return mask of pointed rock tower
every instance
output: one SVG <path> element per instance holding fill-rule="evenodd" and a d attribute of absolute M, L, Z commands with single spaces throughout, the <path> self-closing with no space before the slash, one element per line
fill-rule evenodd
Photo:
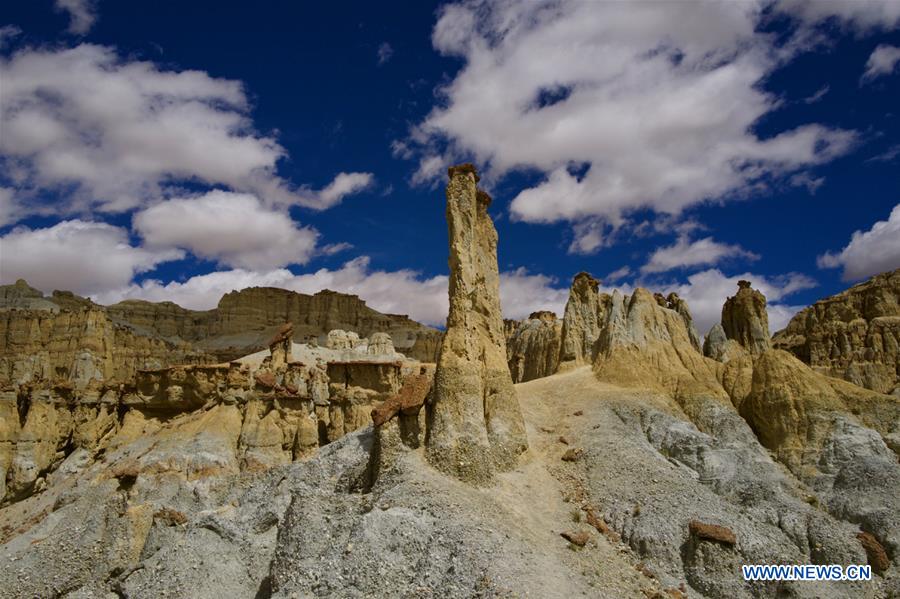
<path fill-rule="evenodd" d="M 765 297 L 761 292 L 752 288 L 749 281 L 742 280 L 738 282 L 739 289 L 735 296 L 729 297 L 723 305 L 721 319 L 722 327 L 727 338 L 737 341 L 755 357 L 771 348 Z"/>
<path fill-rule="evenodd" d="M 449 310 L 445 335 L 438 359 L 432 400 L 427 421 L 426 455 L 432 465 L 467 482 L 482 484 L 489 481 L 495 471 L 512 469 L 516 465 L 518 456 L 527 449 L 525 427 L 508 366 L 499 295 L 499 274 L 497 256 L 497 234 L 487 210 L 491 197 L 476 188 L 478 176 L 473 165 L 464 164 L 448 169 L 450 180 L 446 190 L 450 253 Z"/>

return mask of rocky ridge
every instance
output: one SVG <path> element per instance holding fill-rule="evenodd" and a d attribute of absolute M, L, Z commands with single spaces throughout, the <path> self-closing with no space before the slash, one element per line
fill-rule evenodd
<path fill-rule="evenodd" d="M 793 317 L 784 330 L 777 332 L 773 338 L 773 346 L 790 352 L 819 372 L 843 379 L 862 387 L 883 393 L 900 394 L 900 269 L 878 275 L 841 293 L 818 301 Z"/>
<path fill-rule="evenodd" d="M 55 291 L 49 298 L 20 280 L 14 285 L 0 286 L 0 385 L 68 381 L 80 387 L 92 380 L 104 382 L 123 382 L 141 369 L 153 369 L 176 365 L 226 362 L 267 347 L 267 341 L 284 322 L 294 322 L 292 341 L 327 344 L 329 331 L 344 330 L 357 335 L 358 342 L 373 336 L 384 352 L 389 345 L 412 359 L 434 362 L 442 333 L 401 316 L 381 314 L 369 308 L 357 297 L 326 291 L 310 296 L 280 289 L 254 288 L 226 294 L 214 310 L 202 312 L 187 310 L 170 302 L 155 303 L 131 300 L 105 307 L 67 292 Z"/>

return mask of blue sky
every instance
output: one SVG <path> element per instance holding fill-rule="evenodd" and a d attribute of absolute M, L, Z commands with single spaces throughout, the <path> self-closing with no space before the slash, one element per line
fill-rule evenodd
<path fill-rule="evenodd" d="M 447 253 L 443 190 L 448 165 L 471 160 L 481 168 L 499 233 L 504 313 L 517 319 L 543 307 L 561 312 L 572 275 L 586 269 L 612 287 L 676 291 L 688 299 L 702 334 L 718 317 L 721 302 L 746 275 L 768 295 L 774 329 L 799 308 L 873 274 L 900 266 L 900 105 L 900 2 L 828 1 L 504 3 L 272 3 L 31 1 L 5 7 L 0 27 L 0 283 L 23 277 L 44 291 L 65 287 L 107 303 L 130 297 L 173 301 L 197 309 L 213 307 L 223 292 L 251 285 L 275 285 L 312 293 L 325 287 L 360 295 L 376 308 L 440 325 L 446 312 Z"/>

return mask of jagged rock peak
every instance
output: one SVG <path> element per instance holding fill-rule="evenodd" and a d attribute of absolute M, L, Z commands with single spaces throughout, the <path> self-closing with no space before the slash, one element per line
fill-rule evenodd
<path fill-rule="evenodd" d="M 490 480 L 495 470 L 508 470 L 516 465 L 518 456 L 527 446 L 523 420 L 508 366 L 500 304 L 496 230 L 476 187 L 477 173 L 471 163 L 449 168 L 450 179 L 446 191 L 450 255 L 449 310 L 445 335 L 437 363 L 433 400 L 428 417 L 426 454 L 432 465 L 463 480 L 478 484 Z"/>
<path fill-rule="evenodd" d="M 693 322 L 692 316 L 690 310 L 686 301 L 679 297 L 677 293 L 671 292 L 666 298 L 666 307 L 675 311 L 681 316 L 685 323 L 690 339 L 692 345 L 697 351 L 701 351 L 700 339 Z"/>
<path fill-rule="evenodd" d="M 592 362 L 595 354 L 595 347 L 608 312 L 609 296 L 599 294 L 599 281 L 586 272 L 579 272 L 573 279 L 563 318 L 562 336 L 559 363 L 559 368 L 563 370 Z"/>
<path fill-rule="evenodd" d="M 721 320 L 722 326 L 727 338 L 735 340 L 748 350 L 754 356 L 759 355 L 771 348 L 765 297 L 761 292 L 752 288 L 750 281 L 742 280 L 738 282 L 738 292 L 733 296 L 728 298 L 723 306 Z"/>
<path fill-rule="evenodd" d="M 533 312 L 529 315 L 528 320 L 539 320 L 547 322 L 555 322 L 558 318 L 556 314 L 551 311 L 542 310 Z"/>

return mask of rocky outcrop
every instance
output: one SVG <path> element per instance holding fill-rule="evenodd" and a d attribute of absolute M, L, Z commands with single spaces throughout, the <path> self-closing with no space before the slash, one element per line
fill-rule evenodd
<path fill-rule="evenodd" d="M 478 177 L 472 164 L 450 168 L 446 192 L 450 253 L 449 301 L 450 305 L 445 335 L 438 359 L 432 404 L 428 415 L 427 458 L 438 469 L 469 482 L 482 483 L 490 479 L 494 471 L 510 469 L 517 463 L 517 458 L 527 447 L 524 425 L 508 366 L 499 294 L 499 272 L 497 258 L 497 234 L 487 210 L 491 197 L 476 188 Z"/>
<path fill-rule="evenodd" d="M 141 369 L 158 368 L 171 364 L 201 363 L 214 361 L 212 357 L 183 342 L 142 335 L 130 327 L 113 321 L 105 310 L 100 306 L 91 308 L 48 310 L 30 310 L 10 309 L 0 310 L 0 384 L 15 384 L 68 381 L 82 387 L 93 381 L 125 381 Z"/>
<path fill-rule="evenodd" d="M 694 345 L 686 320 L 681 314 L 670 308 L 662 306 L 650 292 L 638 287 L 630 296 L 624 296 L 617 289 L 611 296 L 608 315 L 597 343 L 597 355 L 594 362 L 594 371 L 601 380 L 629 387 L 655 389 L 675 399 L 689 415 L 696 416 L 709 400 L 719 404 L 729 401 L 716 376 L 717 368 L 716 363 L 705 358 Z"/>
<path fill-rule="evenodd" d="M 580 365 L 592 363 L 596 353 L 596 345 L 607 314 L 609 295 L 599 293 L 599 281 L 586 272 L 581 272 L 574 277 L 563 317 L 561 347 L 559 361 L 559 369 L 564 370 Z"/>
<path fill-rule="evenodd" d="M 280 368 L 292 361 L 293 327 L 293 323 L 285 323 L 267 343 L 271 356 L 270 364 L 271 368 L 276 369 Z"/>
<path fill-rule="evenodd" d="M 170 302 L 155 303 L 131 300 L 104 307 L 68 292 L 56 291 L 48 298 L 22 280 L 13 285 L 0 286 L 0 384 L 18 384 L 34 381 L 47 382 L 65 380 L 83 385 L 90 381 L 127 380 L 139 370 L 182 364 L 196 364 L 228 361 L 269 347 L 269 342 L 287 320 L 294 323 L 291 340 L 303 342 L 321 337 L 327 345 L 329 331 L 342 330 L 345 345 L 359 343 L 360 333 L 377 339 L 372 351 L 387 351 L 389 344 L 408 357 L 434 362 L 442 333 L 401 316 L 381 314 L 369 308 L 359 298 L 327 291 L 310 296 L 279 289 L 257 288 L 226 294 L 216 309 L 209 311 L 190 311 Z M 282 339 L 286 351 L 288 339 Z"/>
<path fill-rule="evenodd" d="M 354 349 L 361 344 L 361 340 L 358 334 L 354 332 L 337 329 L 328 332 L 325 343 L 326 348 L 338 350 L 350 350 Z"/>
<path fill-rule="evenodd" d="M 553 312 L 541 311 L 533 313 L 526 319 L 515 325 L 506 335 L 506 343 L 509 366 L 513 382 L 519 383 L 551 375 L 558 370 L 561 345 L 563 324 Z"/>
<path fill-rule="evenodd" d="M 739 289 L 736 295 L 728 298 L 722 308 L 721 324 L 727 338 L 735 340 L 755 356 L 767 351 L 771 346 L 766 308 L 766 298 L 758 291 L 751 288 L 750 282 L 742 280 L 738 282 Z"/>
<path fill-rule="evenodd" d="M 323 343 L 328 332 L 335 330 L 352 331 L 362 338 L 377 332 L 389 333 L 396 350 L 411 358 L 428 362 L 435 361 L 442 333 L 413 321 L 404 315 L 382 314 L 370 308 L 359 297 L 325 290 L 311 296 L 283 289 L 254 287 L 225 294 L 215 309 L 207 311 L 186 310 L 170 302 L 154 303 L 137 300 L 124 301 L 106 308 L 114 318 L 165 337 L 178 337 L 217 355 L 220 360 L 227 361 L 263 348 L 265 342 L 283 322 L 293 322 L 295 326 L 294 341 L 305 342 L 312 337 L 322 337 Z"/>
<path fill-rule="evenodd" d="M 686 301 L 680 298 L 675 292 L 671 292 L 667 297 L 665 307 L 673 310 L 680 315 L 684 322 L 692 345 L 696 350 L 701 351 L 700 339 L 694 324 L 690 310 Z"/>
<path fill-rule="evenodd" d="M 205 468 L 225 468 L 229 471 L 260 470 L 304 457 L 313 450 L 369 423 L 371 410 L 400 390 L 403 365 L 398 362 L 355 362 L 329 363 L 326 368 L 292 361 L 275 366 L 275 361 L 268 361 L 258 370 L 239 363 L 197 366 L 181 366 L 139 371 L 133 379 L 120 384 L 106 384 L 95 381 L 83 389 L 64 382 L 54 386 L 26 385 L 0 393 L 0 480 L 5 481 L 0 500 L 20 499 L 30 494 L 76 450 L 91 455 L 137 439 L 149 431 L 163 431 L 169 422 L 185 419 L 198 422 L 192 433 L 214 435 L 231 461 L 202 462 L 202 455 L 187 465 L 155 461 L 145 467 L 186 471 L 188 476 Z"/>
<path fill-rule="evenodd" d="M 387 333 L 377 332 L 369 336 L 367 347 L 367 353 L 370 355 L 391 355 L 395 354 L 395 349 L 391 337 Z"/>
<path fill-rule="evenodd" d="M 819 372 L 847 380 L 859 386 L 879 392 L 900 394 L 900 269 L 876 276 L 841 293 L 818 301 L 793 317 L 785 329 L 774 334 L 773 346 L 790 352 Z"/>

